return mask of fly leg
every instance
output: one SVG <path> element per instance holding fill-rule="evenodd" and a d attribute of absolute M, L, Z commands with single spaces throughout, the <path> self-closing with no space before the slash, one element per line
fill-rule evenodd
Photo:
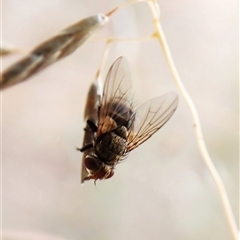
<path fill-rule="evenodd" d="M 93 143 L 89 143 L 91 144 L 88 144 L 81 148 L 76 148 L 78 151 L 82 152 L 88 149 L 93 147 Z"/>
<path fill-rule="evenodd" d="M 87 127 L 83 129 L 86 131 L 95 132 L 97 132 L 98 127 L 96 125 L 93 121 L 89 120 L 87 120 Z M 86 144 L 84 147 L 80 148 L 77 148 L 77 150 L 82 152 L 88 149 L 93 147 L 93 143 L 88 143 L 90 144 Z"/>
<path fill-rule="evenodd" d="M 93 121 L 89 120 L 87 120 L 87 124 L 90 129 L 94 132 L 97 132 L 98 127 L 96 125 Z"/>

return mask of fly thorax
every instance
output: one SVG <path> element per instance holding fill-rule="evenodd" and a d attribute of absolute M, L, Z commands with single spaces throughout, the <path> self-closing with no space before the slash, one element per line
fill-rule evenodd
<path fill-rule="evenodd" d="M 127 140 L 121 136 L 118 135 L 114 130 L 103 135 L 99 141 L 95 144 L 96 153 L 100 159 L 104 162 L 108 164 L 113 165 L 122 157 L 126 150 L 127 142 Z"/>

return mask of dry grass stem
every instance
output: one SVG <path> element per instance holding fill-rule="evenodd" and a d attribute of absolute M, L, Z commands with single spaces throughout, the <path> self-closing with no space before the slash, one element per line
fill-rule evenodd
<path fill-rule="evenodd" d="M 100 65 L 97 71 L 96 76 L 97 81 L 101 80 L 102 71 L 106 62 L 107 58 L 108 57 L 111 45 L 111 44 L 113 41 L 112 39 L 108 39 L 106 42 L 106 45 L 104 50 L 102 59 L 101 60 Z"/>
<path fill-rule="evenodd" d="M 97 30 L 107 22 L 108 17 L 102 14 L 96 14 L 96 15 L 86 18 L 69 27 L 62 31 L 57 35 L 46 41 L 35 48 L 25 57 L 5 70 L 1 75 L 1 87 L 0 89 L 4 89 L 13 85 L 20 82 L 24 81 L 44 68 L 67 56 L 77 49 L 81 45 Z"/>
<path fill-rule="evenodd" d="M 110 16 L 109 17 L 114 13 L 120 9 L 125 7 L 136 3 L 150 1 L 148 0 L 131 0 L 127 1 L 118 6 L 107 13 L 106 12 L 106 16 Z"/>
<path fill-rule="evenodd" d="M 152 40 L 153 39 L 153 35 L 151 34 L 152 35 L 140 36 L 142 37 L 128 38 L 124 38 L 112 37 L 98 38 L 94 38 L 90 40 L 92 41 L 103 41 L 110 42 L 108 41 L 115 42 L 135 42 Z"/>
<path fill-rule="evenodd" d="M 95 123 L 96 124 L 97 124 L 97 120 L 98 102 L 98 96 L 97 91 L 98 93 L 98 87 L 95 82 L 90 86 L 89 91 L 87 97 L 86 105 L 85 107 L 84 120 L 86 121 L 89 119 Z M 82 157 L 82 166 L 80 169 L 81 183 L 83 183 L 85 178 L 88 176 L 88 173 L 85 166 L 84 165 L 84 160 L 86 157 L 91 151 L 91 149 L 87 149 L 83 152 Z M 90 129 L 88 124 L 86 122 L 85 129 L 83 140 L 83 147 L 93 141 L 93 137 L 94 137 L 91 129 Z"/>
<path fill-rule="evenodd" d="M 163 50 L 166 60 L 168 64 L 174 80 L 177 86 L 187 103 L 189 107 L 192 114 L 193 119 L 193 123 L 196 136 L 196 138 L 200 153 L 202 157 L 214 180 L 220 195 L 229 225 L 233 238 L 233 239 L 238 240 L 238 231 L 231 207 L 225 188 L 221 179 L 211 159 L 207 149 L 205 143 L 202 132 L 199 117 L 195 106 L 192 100 L 184 86 L 181 80 L 176 68 L 169 49 L 167 42 L 160 24 L 159 13 L 159 7 L 158 3 L 154 0 L 151 1 L 148 1 L 148 4 L 151 10 L 153 17 L 154 24 L 156 31 L 155 35 L 159 42 Z"/>

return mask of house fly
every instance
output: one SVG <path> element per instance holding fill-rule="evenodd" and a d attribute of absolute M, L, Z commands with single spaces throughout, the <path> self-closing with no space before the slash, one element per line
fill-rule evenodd
<path fill-rule="evenodd" d="M 102 96 L 98 95 L 98 91 L 97 87 L 94 83 L 90 88 L 88 95 L 85 113 L 86 124 L 83 147 L 79 149 L 83 153 L 82 170 L 82 182 L 92 179 L 96 181 L 111 178 L 114 174 L 114 168 L 121 160 L 125 159 L 129 152 L 136 148 L 148 139 L 167 122 L 176 110 L 178 102 L 178 96 L 174 93 L 168 93 L 150 100 L 144 103 L 135 109 L 133 105 L 133 99 L 131 91 L 132 85 L 130 73 L 126 59 L 120 56 L 112 65 L 107 75 L 103 89 Z"/>

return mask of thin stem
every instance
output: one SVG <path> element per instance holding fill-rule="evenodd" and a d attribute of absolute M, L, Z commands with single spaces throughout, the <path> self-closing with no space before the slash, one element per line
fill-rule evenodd
<path fill-rule="evenodd" d="M 100 65 L 98 69 L 96 74 L 96 78 L 99 78 L 102 73 L 102 71 L 106 62 L 107 57 L 108 57 L 112 41 L 111 39 L 107 39 L 106 41 L 106 45 L 103 53 L 103 56 L 101 60 Z"/>
<path fill-rule="evenodd" d="M 120 5 L 119 5 L 115 8 L 110 11 L 105 15 L 109 17 L 110 16 L 121 8 L 123 8 L 132 4 L 135 4 L 136 3 L 150 1 L 148 0 L 130 0 L 126 2 L 125 2 Z"/>
<path fill-rule="evenodd" d="M 131 38 L 127 38 L 111 37 L 95 38 L 90 39 L 89 42 L 97 41 L 118 42 L 135 42 L 151 40 L 152 40 L 154 36 L 155 38 L 155 32 L 154 34 L 138 37 Z"/>
<path fill-rule="evenodd" d="M 233 238 L 233 239 L 238 240 L 238 231 L 237 227 L 225 188 L 221 179 L 211 159 L 206 147 L 201 128 L 201 126 L 197 111 L 193 102 L 191 98 L 185 88 L 181 80 L 176 68 L 173 60 L 163 31 L 160 24 L 159 17 L 159 7 L 158 3 L 154 0 L 147 2 L 151 10 L 153 16 L 154 24 L 156 29 L 156 33 L 155 35 L 159 42 L 161 46 L 175 83 L 179 89 L 186 101 L 189 107 L 192 115 L 197 142 L 199 149 L 201 155 L 214 180 L 220 195 L 229 225 Z"/>

